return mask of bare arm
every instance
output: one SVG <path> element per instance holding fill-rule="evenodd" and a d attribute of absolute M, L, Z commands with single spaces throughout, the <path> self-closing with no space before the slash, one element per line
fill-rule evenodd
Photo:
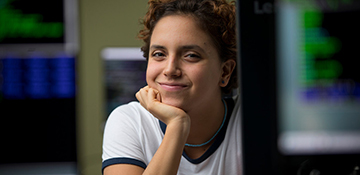
<path fill-rule="evenodd" d="M 157 91 L 153 89 L 148 87 L 143 87 L 136 95 L 136 96 L 142 106 L 143 106 L 156 117 L 160 120 L 167 124 L 167 128 L 162 142 L 160 146 L 154 156 L 145 170 L 142 168 L 134 165 L 122 164 L 109 166 L 104 169 L 104 175 L 120 175 L 124 174 L 131 175 L 142 175 L 140 174 L 148 175 L 146 174 L 153 175 L 153 174 L 160 175 L 176 175 L 177 173 L 185 143 L 189 133 L 190 127 L 190 119 L 188 115 L 182 110 L 178 108 L 161 103 L 161 99 L 160 95 Z"/>

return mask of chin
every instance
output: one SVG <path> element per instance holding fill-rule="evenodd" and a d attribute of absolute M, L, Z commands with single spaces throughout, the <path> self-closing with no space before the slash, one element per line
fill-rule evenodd
<path fill-rule="evenodd" d="M 162 103 L 172 106 L 179 108 L 183 110 L 185 110 L 186 106 L 181 100 L 172 98 L 162 98 Z"/>

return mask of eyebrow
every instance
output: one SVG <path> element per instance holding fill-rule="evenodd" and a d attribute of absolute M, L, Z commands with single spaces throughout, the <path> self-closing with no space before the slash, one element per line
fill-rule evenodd
<path fill-rule="evenodd" d="M 152 49 L 167 49 L 163 46 L 159 45 L 153 45 L 149 48 Z"/>
<path fill-rule="evenodd" d="M 188 50 L 195 49 L 199 50 L 205 53 L 204 49 L 201 47 L 197 45 L 184 45 L 186 46 L 182 46 L 182 49 Z"/>
<path fill-rule="evenodd" d="M 179 47 L 182 49 L 189 50 L 193 49 L 197 49 L 205 53 L 204 49 L 201 47 L 197 45 L 186 45 Z M 155 45 L 157 44 L 153 45 L 149 48 L 152 49 L 166 49 L 166 47 L 159 45 Z"/>

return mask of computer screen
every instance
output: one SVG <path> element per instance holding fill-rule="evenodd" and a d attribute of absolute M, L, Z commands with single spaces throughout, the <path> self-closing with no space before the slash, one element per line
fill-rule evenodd
<path fill-rule="evenodd" d="M 140 48 L 118 47 L 113 47 L 111 48 L 106 48 L 102 50 L 102 56 L 104 63 L 104 69 L 106 93 L 106 117 L 117 107 L 123 104 L 128 103 L 132 101 L 137 101 L 135 96 L 136 92 L 146 85 L 146 73 L 147 61 L 143 56 Z"/>
<path fill-rule="evenodd" d="M 277 34 L 278 95 L 279 101 L 278 105 L 279 113 L 279 150 L 285 154 L 325 154 L 360 153 L 360 72 L 358 67 L 360 55 L 359 49 L 360 33 L 360 25 L 357 24 L 360 18 L 360 1 L 291 1 L 279 0 L 277 6 L 276 20 Z"/>
<path fill-rule="evenodd" d="M 257 0 L 255 1 L 237 1 L 238 47 L 238 57 L 242 123 L 242 138 L 243 162 L 242 167 L 245 175 L 269 174 L 280 175 L 297 174 L 301 175 L 318 174 L 355 174 L 359 172 L 360 154 L 360 107 L 359 96 L 360 74 L 358 68 L 360 29 L 357 23 L 360 18 L 360 0 Z"/>
<path fill-rule="evenodd" d="M 0 44 L 8 43 L 6 44 L 29 43 L 60 43 L 64 42 L 64 32 L 65 34 L 64 25 L 64 9 L 62 0 L 53 1 L 37 0 L 26 1 L 22 0 L 2 0 L 0 6 L 0 17 L 1 15 L 0 22 L 7 25 L 1 25 L 0 30 Z"/>
<path fill-rule="evenodd" d="M 0 112 L 1 120 L 0 135 L 2 139 L 2 151 L 0 162 L 0 174 L 55 174 L 77 174 L 76 125 L 76 103 L 77 89 L 76 60 L 78 47 L 77 40 L 78 36 L 77 25 L 77 0 L 54 0 L 50 1 L 40 0 L 0 0 Z"/>
<path fill-rule="evenodd" d="M 28 52 L 41 52 L 50 55 L 54 54 L 56 52 L 62 51 L 72 55 L 75 54 L 78 49 L 77 24 L 77 16 L 76 12 L 78 11 L 76 1 L 72 0 L 55 0 L 51 1 L 41 0 L 2 0 L 0 3 L 0 27 L 0 56 L 4 57 L 10 54 L 16 54 L 22 57 L 27 57 Z"/>

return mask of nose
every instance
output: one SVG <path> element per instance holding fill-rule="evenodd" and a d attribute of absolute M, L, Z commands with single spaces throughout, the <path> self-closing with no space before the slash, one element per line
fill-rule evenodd
<path fill-rule="evenodd" d="M 164 67 L 163 73 L 166 77 L 173 78 L 180 77 L 182 73 L 180 68 L 179 61 L 175 56 L 171 56 L 173 57 L 169 57 L 166 62 L 165 69 Z"/>

